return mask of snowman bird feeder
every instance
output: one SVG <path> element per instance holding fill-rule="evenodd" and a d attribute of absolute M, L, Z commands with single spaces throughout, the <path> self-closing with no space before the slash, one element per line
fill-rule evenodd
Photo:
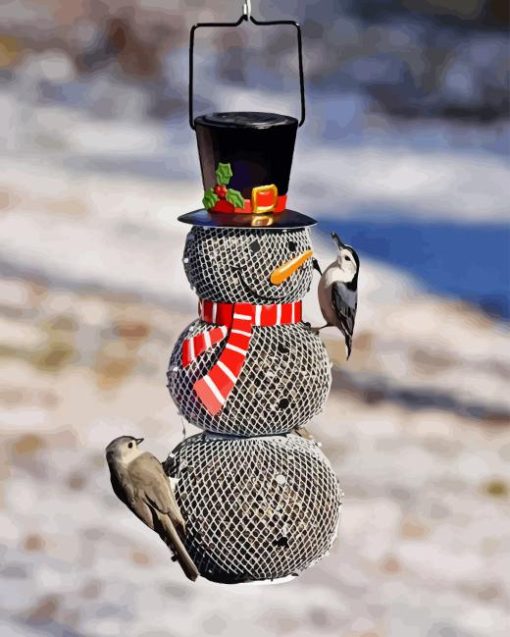
<path fill-rule="evenodd" d="M 178 409 L 186 420 L 204 431 L 186 439 L 174 450 L 165 466 L 169 476 L 176 479 L 175 494 L 186 523 L 186 547 L 202 576 L 216 582 L 231 583 L 282 579 L 297 575 L 328 553 L 335 536 L 339 516 L 341 492 L 330 464 L 316 443 L 295 433 L 323 409 L 331 384 L 330 363 L 320 338 L 303 322 L 301 301 L 310 288 L 313 270 L 310 228 L 316 223 L 312 218 L 287 208 L 287 193 L 297 128 L 304 120 L 304 98 L 299 25 L 290 21 L 263 23 L 245 14 L 234 25 L 209 23 L 192 27 L 190 47 L 190 123 L 196 132 L 204 189 L 203 208 L 180 216 L 179 221 L 191 225 L 185 244 L 183 263 L 188 280 L 198 297 L 198 317 L 183 331 L 172 352 L 168 373 L 168 389 Z M 248 18 L 256 24 L 292 24 L 297 28 L 302 105 L 301 121 L 286 115 L 256 112 L 222 112 L 193 117 L 193 38 L 199 26 L 235 26 Z"/>

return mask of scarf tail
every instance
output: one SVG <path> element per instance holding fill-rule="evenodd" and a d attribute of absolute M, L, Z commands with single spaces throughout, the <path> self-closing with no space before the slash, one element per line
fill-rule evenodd
<path fill-rule="evenodd" d="M 233 314 L 231 327 L 223 350 L 217 362 L 205 376 L 195 382 L 193 389 L 207 411 L 212 415 L 216 415 L 223 407 L 229 395 L 237 381 L 245 362 L 252 334 L 253 320 L 253 313 L 248 311 L 245 307 L 239 307 L 237 303 Z"/>

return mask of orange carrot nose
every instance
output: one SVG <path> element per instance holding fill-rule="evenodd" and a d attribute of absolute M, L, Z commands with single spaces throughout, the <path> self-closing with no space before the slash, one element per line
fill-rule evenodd
<path fill-rule="evenodd" d="M 307 250 L 300 255 L 282 264 L 275 269 L 273 271 L 270 276 L 270 282 L 274 285 L 280 285 L 286 280 L 301 266 L 311 257 L 313 253 L 312 250 Z"/>

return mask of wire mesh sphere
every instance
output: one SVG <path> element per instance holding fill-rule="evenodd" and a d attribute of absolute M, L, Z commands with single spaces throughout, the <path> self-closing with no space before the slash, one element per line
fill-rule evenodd
<path fill-rule="evenodd" d="M 193 390 L 194 383 L 201 378 L 213 367 L 225 346 L 222 341 L 184 368 L 181 363 L 182 340 L 211 329 L 211 325 L 197 319 L 182 333 L 175 346 L 171 357 L 167 376 L 169 391 L 178 409 L 187 421 L 211 432 L 246 436 L 269 435 L 289 432 L 304 425 L 324 408 L 331 383 L 331 371 L 328 356 L 320 338 L 301 323 L 268 327 L 254 327 L 245 363 L 234 387 L 228 396 L 222 410 L 215 415 L 209 414 Z"/>
<path fill-rule="evenodd" d="M 336 478 L 327 459 L 315 443 L 294 435 L 260 438 L 227 438 L 209 434 L 200 434 L 187 439 L 175 449 L 166 467 L 168 474 L 177 478 L 176 497 L 186 523 L 186 547 L 202 576 L 215 582 L 230 583 L 277 579 L 299 574 L 326 554 L 335 540 L 342 495 Z"/>
<path fill-rule="evenodd" d="M 310 231 L 305 228 L 280 230 L 216 228 L 194 226 L 187 236 L 183 260 L 186 276 L 200 298 L 218 302 L 248 302 L 258 304 L 265 304 L 291 302 L 303 298 L 310 288 L 313 271 L 312 261 L 309 259 L 285 281 L 279 285 L 275 285 L 270 282 L 270 276 L 274 269 L 293 258 L 311 249 Z"/>

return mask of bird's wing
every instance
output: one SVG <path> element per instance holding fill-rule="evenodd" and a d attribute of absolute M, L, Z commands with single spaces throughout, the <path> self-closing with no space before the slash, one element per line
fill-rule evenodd
<path fill-rule="evenodd" d="M 171 548 L 187 577 L 194 581 L 198 576 L 198 571 L 187 551 L 181 538 L 184 537 L 185 523 L 175 498 L 168 479 L 158 459 L 150 453 L 144 453 L 130 463 L 129 468 L 130 475 L 138 486 L 139 494 L 139 501 L 151 509 L 154 519 L 154 529 L 165 543 Z"/>
<path fill-rule="evenodd" d="M 141 499 L 134 496 L 132 500 L 128 501 L 127 505 L 147 526 L 153 530 L 155 530 L 154 519 L 153 513 L 151 507 L 145 502 Z"/>
<path fill-rule="evenodd" d="M 143 491 L 144 496 L 148 504 L 159 512 L 165 514 L 169 515 L 173 523 L 180 529 L 184 531 L 185 524 L 168 479 L 158 459 L 150 453 L 144 453 L 130 463 L 129 468 L 130 474 Z"/>
<path fill-rule="evenodd" d="M 130 479 L 128 475 L 124 475 L 110 465 L 110 472 L 111 482 L 114 492 L 121 501 L 140 519 L 148 526 L 154 530 L 153 516 L 149 507 L 144 501 L 137 498 Z"/>
<path fill-rule="evenodd" d="M 338 323 L 338 325 L 346 337 L 346 342 L 348 350 L 348 358 L 350 353 L 355 321 L 357 306 L 357 301 L 352 307 L 344 300 L 345 287 L 342 283 L 337 281 L 332 286 L 332 303 Z"/>

